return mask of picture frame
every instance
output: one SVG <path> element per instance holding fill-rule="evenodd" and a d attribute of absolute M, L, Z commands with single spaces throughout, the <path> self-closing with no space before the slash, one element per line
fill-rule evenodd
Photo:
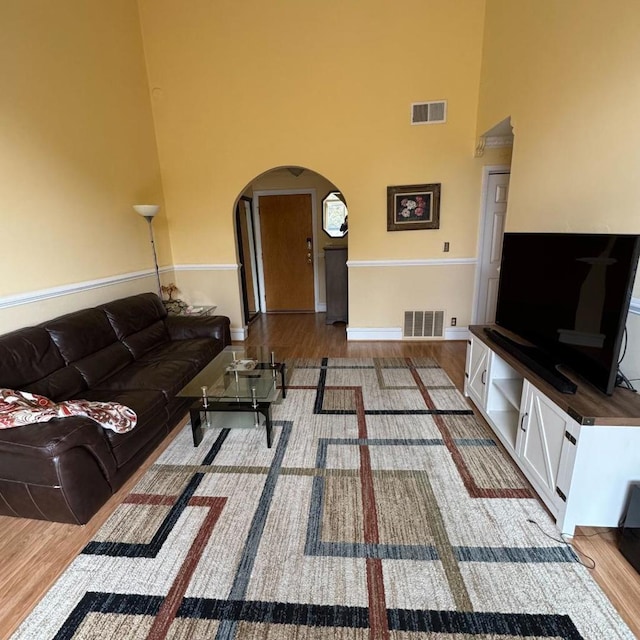
<path fill-rule="evenodd" d="M 438 229 L 440 225 L 440 205 L 441 183 L 395 186 L 387 186 L 387 231 L 396 231 L 426 229 Z"/>

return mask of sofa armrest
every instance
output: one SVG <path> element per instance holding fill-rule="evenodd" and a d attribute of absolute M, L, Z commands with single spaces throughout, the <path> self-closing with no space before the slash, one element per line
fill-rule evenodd
<path fill-rule="evenodd" d="M 231 345 L 230 320 L 227 316 L 180 316 L 168 315 L 165 320 L 171 340 L 180 340 L 198 338 L 215 338 L 221 341 L 223 347 Z"/>
<path fill-rule="evenodd" d="M 115 460 L 100 426 L 96 422 L 80 416 L 73 416 L 14 428 L 0 430 L 0 515 L 32 518 L 77 524 L 85 524 L 113 493 L 113 482 L 117 472 Z"/>
<path fill-rule="evenodd" d="M 71 416 L 63 418 L 56 418 L 46 422 L 35 423 L 13 428 L 0 430 L 0 460 L 4 461 L 0 466 L 0 477 L 7 477 L 5 473 L 13 465 L 9 462 L 15 455 L 15 459 L 50 460 L 57 458 L 74 448 L 80 447 L 90 452 L 102 469 L 105 477 L 110 478 L 116 471 L 116 463 L 101 426 L 91 419 L 81 416 Z"/>

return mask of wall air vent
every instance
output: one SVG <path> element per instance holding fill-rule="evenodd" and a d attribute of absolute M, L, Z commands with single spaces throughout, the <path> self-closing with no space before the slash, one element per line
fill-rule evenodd
<path fill-rule="evenodd" d="M 411 124 L 426 124 L 445 123 L 447 114 L 447 101 L 441 101 L 414 103 L 411 106 Z"/>
<path fill-rule="evenodd" d="M 403 338 L 444 338 L 444 311 L 440 310 L 436 311 L 404 311 Z"/>

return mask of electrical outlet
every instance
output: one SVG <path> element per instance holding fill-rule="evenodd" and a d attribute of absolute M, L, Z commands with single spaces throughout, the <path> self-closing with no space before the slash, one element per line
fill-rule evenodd
<path fill-rule="evenodd" d="M 451 320 L 451 326 L 456 326 L 457 324 L 457 319 L 456 317 L 452 317 Z"/>
<path fill-rule="evenodd" d="M 449 242 L 444 242 L 444 245 L 443 252 L 449 252 L 450 244 Z"/>

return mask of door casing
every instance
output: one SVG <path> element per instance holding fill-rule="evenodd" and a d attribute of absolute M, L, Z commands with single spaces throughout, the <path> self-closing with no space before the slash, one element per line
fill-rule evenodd
<path fill-rule="evenodd" d="M 476 253 L 477 257 L 472 314 L 472 324 L 476 324 L 479 322 L 484 322 L 484 318 L 480 318 L 480 307 L 481 303 L 480 298 L 482 262 L 484 258 L 483 253 L 484 239 L 486 218 L 488 214 L 487 205 L 486 207 L 489 182 L 490 177 L 495 174 L 511 174 L 511 169 L 510 165 L 488 165 L 483 168 L 483 175 L 479 222 L 477 249 Z"/>
<path fill-rule="evenodd" d="M 241 263 L 240 272 L 241 279 L 244 317 L 245 326 L 258 316 L 260 305 L 259 290 L 256 257 L 257 250 L 252 209 L 252 199 L 241 195 L 236 207 L 236 230 L 238 254 Z"/>

